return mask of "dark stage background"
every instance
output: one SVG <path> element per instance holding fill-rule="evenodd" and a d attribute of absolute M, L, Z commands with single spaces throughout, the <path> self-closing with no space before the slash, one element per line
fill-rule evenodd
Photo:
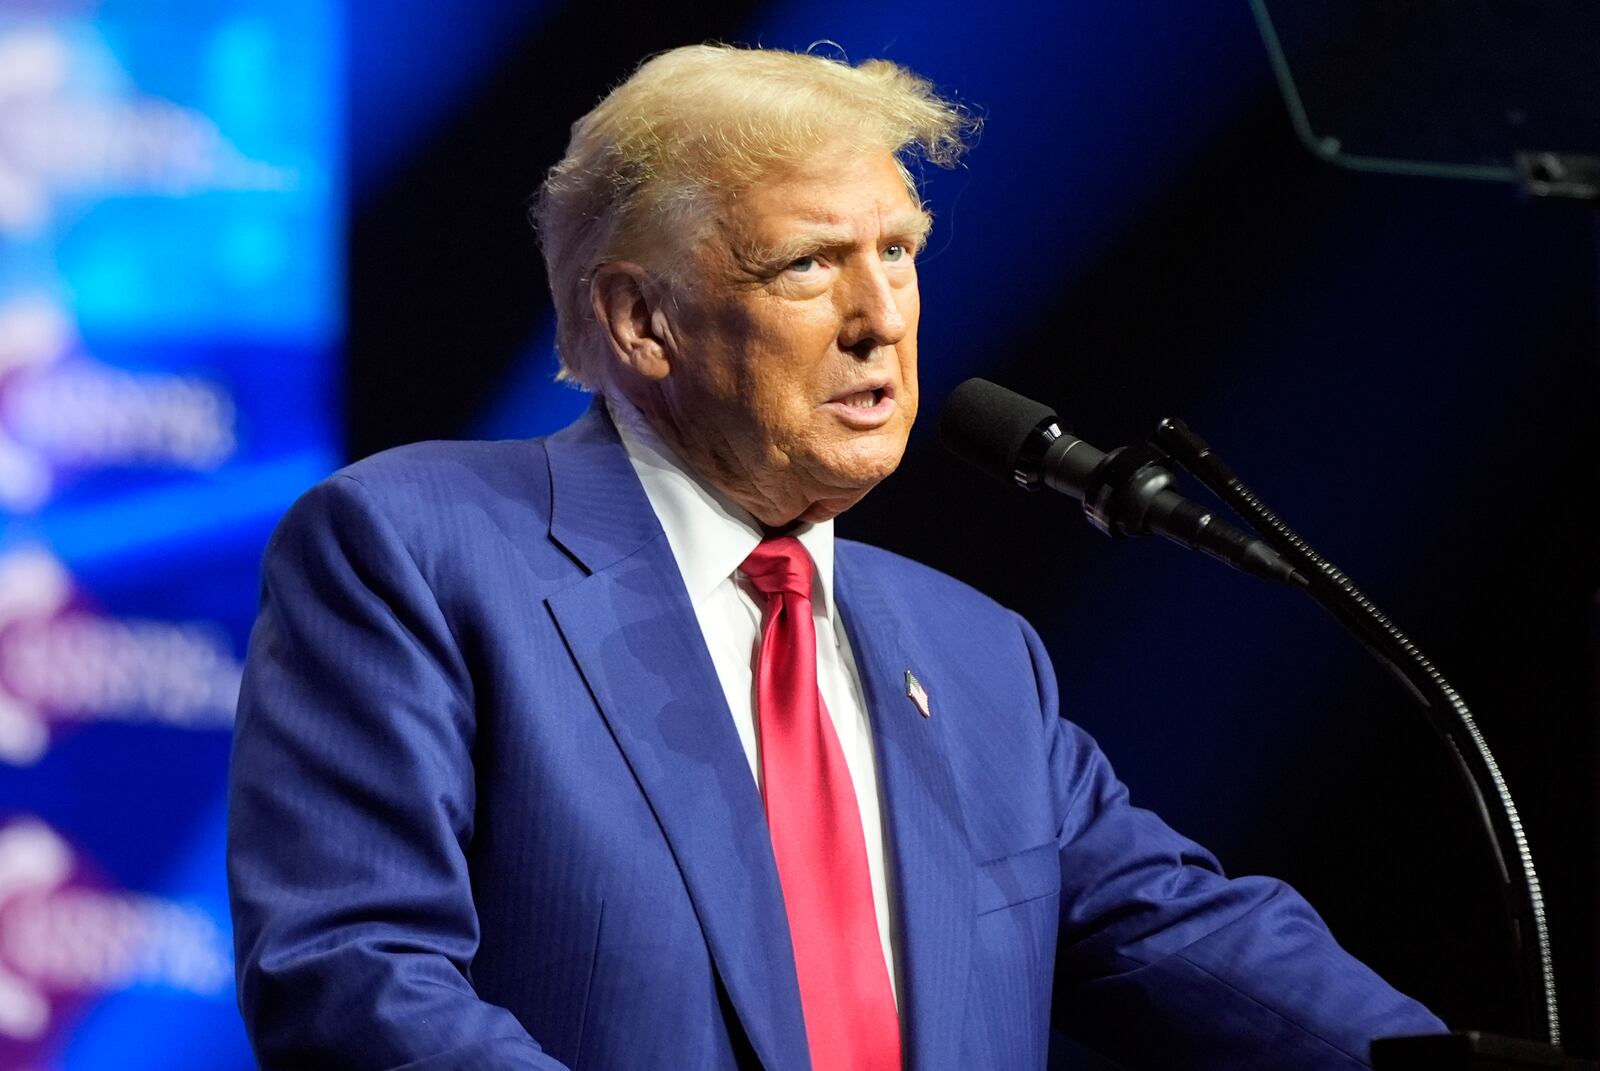
<path fill-rule="evenodd" d="M 678 6 L 518 0 L 4 0 L 0 16 L 0 981 L 0 1071 L 222 1071 L 253 1066 L 234 1004 L 222 859 L 229 729 L 266 535 L 292 499 L 341 463 L 417 438 L 542 435 L 575 417 L 587 399 L 554 383 L 552 307 L 525 209 L 576 118 L 648 53 L 707 39 L 894 59 L 926 75 L 985 118 L 982 136 L 961 169 L 925 176 L 936 235 L 921 263 L 923 417 L 900 473 L 839 521 L 840 533 L 892 548 L 965 579 L 1033 620 L 1053 653 L 1068 713 L 1102 742 L 1136 799 L 1216 851 L 1230 871 L 1287 877 L 1317 905 L 1345 945 L 1460 1028 L 1519 1029 L 1499 909 L 1462 789 L 1405 694 L 1309 602 L 1159 542 L 1107 542 L 1063 499 L 992 485 L 942 454 L 932 436 L 938 407 L 955 384 L 980 373 L 1057 406 L 1071 428 L 1103 448 L 1144 440 L 1161 416 L 1181 416 L 1412 634 L 1472 704 L 1520 802 L 1547 891 L 1570 1048 L 1596 1052 L 1596 657 L 1600 652 L 1594 440 L 1598 425 L 1596 217 L 1578 206 L 1520 201 L 1507 187 L 1340 172 L 1298 146 L 1246 0 L 1001 3 L 706 0 Z"/>
<path fill-rule="evenodd" d="M 898 550 L 965 579 L 1033 620 L 1054 655 L 1069 714 L 1101 740 L 1136 798 L 1217 851 L 1230 871 L 1279 874 L 1308 894 L 1346 945 L 1458 1027 L 1517 1028 L 1498 906 L 1464 798 L 1436 742 L 1401 690 L 1311 604 L 1161 543 L 1107 543 L 1062 499 L 992 485 L 941 453 L 932 431 L 938 404 L 962 378 L 981 373 L 1057 406 L 1074 430 L 1105 448 L 1145 438 L 1163 415 L 1185 417 L 1294 525 L 1358 580 L 1452 677 L 1478 715 L 1522 806 L 1549 899 L 1570 1048 L 1592 1053 L 1595 1027 L 1595 592 L 1599 539 L 1593 511 L 1597 300 L 1593 216 L 1570 205 L 1523 203 L 1506 187 L 1344 173 L 1313 160 L 1296 145 L 1260 39 L 1244 3 L 1012 5 L 981 13 L 966 5 L 719 3 L 665 10 L 549 5 L 485 44 L 448 109 L 423 85 L 368 86 L 364 65 L 398 62 L 389 48 L 356 51 L 347 417 L 351 457 L 417 438 L 546 433 L 585 404 L 551 381 L 551 309 L 534 241 L 522 221 L 526 198 L 564 147 L 568 125 L 647 53 L 705 38 L 799 49 L 828 38 L 853 60 L 884 55 L 923 73 L 985 115 L 983 137 L 960 171 L 926 176 L 937 233 L 921 264 L 923 417 L 901 472 L 838 522 L 840 533 Z M 419 27 L 388 18 L 398 49 L 424 47 Z M 427 132 L 411 119 L 418 103 L 435 112 Z"/>

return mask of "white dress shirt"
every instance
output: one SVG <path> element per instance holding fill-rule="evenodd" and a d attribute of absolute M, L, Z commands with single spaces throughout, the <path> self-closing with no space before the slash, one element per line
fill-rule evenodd
<path fill-rule="evenodd" d="M 765 602 L 739 568 L 765 536 L 760 525 L 747 512 L 695 476 L 631 404 L 621 399 L 605 400 L 624 447 L 673 553 L 758 788 L 761 780 L 754 675 Z M 833 595 L 833 522 L 802 525 L 792 532 L 809 554 L 814 565 L 812 604 L 816 631 L 818 683 L 851 777 L 862 824 L 878 929 L 892 989 L 898 999 L 885 862 L 885 841 L 870 724 L 856 664 Z"/>

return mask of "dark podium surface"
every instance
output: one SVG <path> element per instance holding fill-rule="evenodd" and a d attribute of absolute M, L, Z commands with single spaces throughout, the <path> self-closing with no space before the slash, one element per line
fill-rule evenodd
<path fill-rule="evenodd" d="M 1450 1034 L 1379 1039 L 1373 1042 L 1372 1054 L 1375 1071 L 1488 1071 L 1492 1069 L 1553 1069 L 1557 1071 L 1595 1071 L 1598 1065 L 1593 1061 L 1567 1056 L 1550 1046 L 1521 1039 L 1470 1031 L 1463 1031 Z"/>

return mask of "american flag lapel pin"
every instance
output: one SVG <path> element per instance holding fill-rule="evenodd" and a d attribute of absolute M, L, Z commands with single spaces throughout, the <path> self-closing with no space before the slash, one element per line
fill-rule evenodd
<path fill-rule="evenodd" d="M 928 693 L 911 669 L 907 669 L 905 673 L 906 693 L 924 718 L 931 718 L 931 711 Z"/>

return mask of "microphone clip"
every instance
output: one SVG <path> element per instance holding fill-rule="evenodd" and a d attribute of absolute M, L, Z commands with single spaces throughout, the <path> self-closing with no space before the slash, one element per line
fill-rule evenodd
<path fill-rule="evenodd" d="M 1115 538 L 1148 534 L 1150 530 L 1151 508 L 1160 492 L 1166 490 L 1175 482 L 1170 455 L 1151 442 L 1112 449 L 1090 474 L 1084 490 L 1083 504 L 1086 515 L 1099 530 Z"/>

